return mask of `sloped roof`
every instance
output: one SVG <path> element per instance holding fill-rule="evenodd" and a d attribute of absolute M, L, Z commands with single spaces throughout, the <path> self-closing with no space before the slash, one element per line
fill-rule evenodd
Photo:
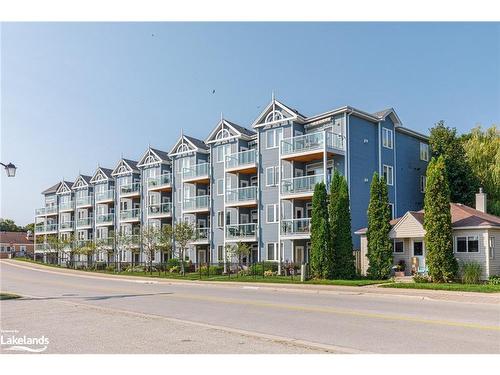
<path fill-rule="evenodd" d="M 164 160 L 170 160 L 169 155 L 168 157 L 168 152 L 163 151 L 153 148 L 149 148 L 153 151 L 161 158 Z"/>
<path fill-rule="evenodd" d="M 475 227 L 489 227 L 491 226 L 500 228 L 500 217 L 485 213 L 465 205 L 458 203 L 450 203 L 450 208 L 452 228 Z M 408 214 L 412 215 L 423 227 L 424 220 L 424 210 L 418 211 L 409 211 Z M 354 233 L 361 235 L 366 234 L 367 229 L 366 227 L 358 230 Z M 390 225 L 392 226 L 396 225 L 402 218 L 402 217 L 391 220 Z"/>
<path fill-rule="evenodd" d="M 102 172 L 106 175 L 106 177 L 110 178 L 112 177 L 111 175 L 113 170 L 108 168 L 99 167 Z"/>
<path fill-rule="evenodd" d="M 5 244 L 24 244 L 28 245 L 33 244 L 33 237 L 29 238 L 27 236 L 27 232 L 19 232 L 1 231 L 0 234 L 0 243 Z"/>
<path fill-rule="evenodd" d="M 185 135 L 183 136 L 187 139 L 197 147 L 197 148 L 205 150 L 208 150 L 208 146 L 201 140 L 190 136 Z"/>
<path fill-rule="evenodd" d="M 393 111 L 393 108 L 389 108 L 379 111 L 373 113 L 373 115 L 379 118 L 384 118 L 390 113 Z"/>
<path fill-rule="evenodd" d="M 59 182 L 54 185 L 50 187 L 43 191 L 42 192 L 43 195 L 51 194 L 56 193 L 56 192 L 59 187 L 61 183 L 62 182 Z"/>
<path fill-rule="evenodd" d="M 138 171 L 139 171 L 138 167 L 137 166 L 137 161 L 135 161 L 128 159 L 121 159 L 124 161 L 133 169 L 131 170 Z"/>
<path fill-rule="evenodd" d="M 256 132 L 250 129 L 243 127 L 232 122 L 227 120 L 224 120 L 227 122 L 237 130 L 241 133 L 248 136 L 252 136 L 256 135 Z"/>

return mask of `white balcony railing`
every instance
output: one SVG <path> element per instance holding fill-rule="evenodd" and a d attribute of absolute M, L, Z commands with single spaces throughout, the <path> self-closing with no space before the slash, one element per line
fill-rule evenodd
<path fill-rule="evenodd" d="M 42 224 L 44 223 L 35 225 L 35 233 L 38 234 L 50 232 L 54 232 L 58 230 L 58 224 Z"/>
<path fill-rule="evenodd" d="M 252 239 L 256 238 L 256 234 L 257 224 L 255 223 L 246 223 L 244 224 L 232 224 L 226 225 L 226 238 L 230 240 L 245 239 Z"/>
<path fill-rule="evenodd" d="M 283 219 L 281 222 L 281 235 L 286 236 L 294 236 L 309 235 L 310 233 L 311 218 L 301 218 L 299 219 Z"/>
<path fill-rule="evenodd" d="M 229 204 L 241 203 L 250 202 L 256 201 L 257 197 L 257 186 L 247 186 L 249 187 L 244 187 L 233 189 L 228 189 L 226 192 L 226 203 Z"/>
<path fill-rule="evenodd" d="M 113 189 L 109 189 L 109 190 L 98 192 L 95 193 L 95 198 L 96 202 L 98 202 L 110 200 L 114 200 L 115 190 Z"/>
<path fill-rule="evenodd" d="M 292 178 L 288 178 L 282 179 L 281 190 L 282 195 L 307 194 L 311 194 L 314 192 L 314 188 L 316 184 L 323 181 L 323 174 L 315 174 L 317 175 L 304 176 Z"/>
<path fill-rule="evenodd" d="M 74 223 L 73 221 L 66 221 L 59 224 L 59 229 L 62 230 L 66 230 L 73 229 Z"/>
<path fill-rule="evenodd" d="M 171 215 L 172 213 L 172 203 L 168 202 L 160 204 L 153 204 L 149 205 L 148 210 L 149 217 L 150 216 L 154 216 Z"/>
<path fill-rule="evenodd" d="M 61 202 L 60 201 L 59 208 L 60 211 L 73 210 L 75 207 L 74 202 L 75 204 L 74 200 L 69 201 Z"/>
<path fill-rule="evenodd" d="M 83 196 L 85 197 L 80 197 L 76 198 L 76 206 L 86 206 L 91 205 L 93 204 L 93 200 L 92 196 Z"/>
<path fill-rule="evenodd" d="M 58 208 L 57 204 L 52 206 L 48 206 L 36 209 L 35 211 L 35 215 L 37 216 L 41 216 L 53 214 L 57 214 Z"/>
<path fill-rule="evenodd" d="M 137 209 L 133 209 L 120 211 L 120 220 L 138 220 L 140 216 L 140 209 L 136 208 Z"/>
<path fill-rule="evenodd" d="M 140 182 L 134 182 L 134 183 L 123 185 L 120 188 L 120 192 L 122 195 L 129 194 L 137 194 L 140 192 L 141 184 Z"/>
<path fill-rule="evenodd" d="M 159 176 L 154 177 L 150 177 L 148 180 L 148 188 L 152 189 L 153 188 L 157 188 L 166 186 L 170 186 L 172 181 L 171 174 L 172 173 L 166 173 Z"/>
<path fill-rule="evenodd" d="M 195 228 L 195 241 L 207 241 L 209 236 L 209 229 L 211 228 L 205 227 L 199 227 Z"/>
<path fill-rule="evenodd" d="M 204 196 L 199 196 L 191 198 L 186 198 L 184 201 L 184 205 L 183 207 L 184 211 L 195 210 L 201 210 L 208 209 L 210 196 L 208 195 L 202 195 Z"/>
<path fill-rule="evenodd" d="M 96 217 L 96 223 L 99 224 L 113 224 L 114 222 L 114 213 L 110 213 L 106 214 L 98 214 Z"/>
<path fill-rule="evenodd" d="M 82 227 L 91 226 L 93 221 L 93 218 L 91 217 L 87 217 L 83 218 L 80 218 L 76 220 L 76 227 L 78 228 Z"/>
<path fill-rule="evenodd" d="M 226 169 L 241 168 L 252 166 L 256 164 L 257 154 L 256 150 L 248 150 L 228 155 L 226 155 L 225 165 Z"/>
<path fill-rule="evenodd" d="M 281 142 L 281 155 L 284 156 L 299 153 L 305 153 L 315 151 L 319 151 L 325 148 L 332 149 L 345 150 L 344 136 L 330 132 L 322 132 L 317 132 L 284 139 Z"/>
<path fill-rule="evenodd" d="M 209 163 L 203 163 L 188 167 L 183 169 L 183 179 L 186 180 L 200 178 L 208 177 L 209 173 L 210 167 Z"/>

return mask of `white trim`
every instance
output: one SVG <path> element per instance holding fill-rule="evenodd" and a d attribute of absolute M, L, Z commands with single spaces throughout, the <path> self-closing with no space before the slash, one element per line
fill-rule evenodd
<path fill-rule="evenodd" d="M 382 126 L 382 147 L 389 149 L 393 149 L 394 143 L 394 138 L 393 130 Z M 387 140 L 388 140 L 388 145 L 384 144 L 386 140 L 384 136 L 386 134 L 390 135 L 389 136 Z"/>
<path fill-rule="evenodd" d="M 266 204 L 265 207 L 265 222 L 268 224 L 274 224 L 279 222 L 278 217 L 279 213 L 278 209 L 278 205 L 277 203 L 274 203 L 270 204 Z M 269 221 L 268 212 L 268 208 L 272 206 L 273 208 L 273 217 L 274 221 Z"/>
<path fill-rule="evenodd" d="M 427 143 L 420 141 L 419 146 L 419 157 L 420 161 L 423 161 L 428 162 L 429 160 L 429 152 L 430 154 L 429 146 Z M 425 146 L 426 148 L 426 158 L 422 158 L 422 146 Z"/>
<path fill-rule="evenodd" d="M 391 179 L 391 183 L 390 184 L 387 178 L 386 183 L 389 186 L 393 186 L 394 184 L 394 170 L 393 166 L 385 164 L 383 164 L 382 169 L 382 178 L 384 175 L 384 168 L 389 168 L 391 172 L 390 175 Z"/>
<path fill-rule="evenodd" d="M 403 239 L 398 239 L 394 238 L 393 241 L 393 254 L 404 254 L 405 250 L 404 241 Z M 402 243 L 403 245 L 403 250 L 400 252 L 396 252 L 396 243 Z"/>

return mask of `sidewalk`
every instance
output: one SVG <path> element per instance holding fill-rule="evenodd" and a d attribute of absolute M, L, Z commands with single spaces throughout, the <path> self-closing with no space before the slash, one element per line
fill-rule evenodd
<path fill-rule="evenodd" d="M 34 263 L 19 261 L 2 259 L 0 263 L 6 263 L 11 264 L 17 267 L 36 269 L 42 270 L 46 272 L 70 274 L 81 277 L 114 279 L 119 280 L 124 280 L 132 282 L 149 283 L 177 284 L 206 286 L 256 288 L 263 290 L 297 293 L 330 294 L 359 295 L 372 295 L 389 297 L 401 297 L 416 298 L 424 300 L 434 300 L 467 303 L 475 303 L 500 305 L 500 293 L 458 292 L 454 291 L 412 289 L 402 289 L 380 288 L 374 285 L 354 287 L 350 286 L 304 284 L 267 283 L 251 282 L 223 281 L 183 280 L 142 276 L 134 276 L 118 275 L 95 272 L 52 267 Z"/>

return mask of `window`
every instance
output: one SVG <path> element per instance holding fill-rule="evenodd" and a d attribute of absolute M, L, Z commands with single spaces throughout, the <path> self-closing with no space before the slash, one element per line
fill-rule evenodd
<path fill-rule="evenodd" d="M 423 256 L 423 242 L 419 241 L 417 241 L 413 243 L 413 255 L 416 256 Z"/>
<path fill-rule="evenodd" d="M 225 161 L 225 157 L 231 153 L 231 146 L 230 144 L 226 144 L 224 145 L 223 145 L 216 147 L 216 152 L 215 154 L 216 158 L 216 162 L 220 163 Z"/>
<path fill-rule="evenodd" d="M 461 237 L 456 237 L 456 244 L 455 251 L 460 253 L 473 252 L 479 252 L 479 243 L 478 236 L 463 236 Z"/>
<path fill-rule="evenodd" d="M 404 251 L 404 242 L 402 241 L 394 241 L 394 253 L 403 253 Z"/>
<path fill-rule="evenodd" d="M 273 167 L 267 167 L 266 170 L 266 186 L 276 186 L 279 182 L 279 168 L 280 167 L 277 166 Z"/>
<path fill-rule="evenodd" d="M 277 250 L 278 244 L 276 243 L 268 243 L 267 246 L 267 260 L 274 261 L 278 260 L 277 259 Z"/>
<path fill-rule="evenodd" d="M 429 160 L 429 145 L 421 142 L 420 145 L 420 160 L 427 161 Z"/>
<path fill-rule="evenodd" d="M 280 142 L 283 138 L 283 129 L 281 128 L 275 128 L 277 129 L 273 129 L 267 130 L 266 135 L 266 148 L 271 149 L 269 148 L 274 148 L 279 147 Z"/>
<path fill-rule="evenodd" d="M 389 207 L 391 215 L 391 219 L 394 219 L 395 215 L 394 204 L 392 203 L 387 204 L 389 205 Z"/>
<path fill-rule="evenodd" d="M 391 149 L 393 148 L 393 134 L 392 130 L 386 128 L 382 128 L 382 139 L 383 147 Z"/>
<path fill-rule="evenodd" d="M 217 250 L 217 257 L 218 261 L 223 261 L 224 258 L 223 253 L 223 247 L 222 245 L 218 245 Z"/>
<path fill-rule="evenodd" d="M 224 179 L 218 179 L 217 182 L 217 195 L 224 195 Z"/>
<path fill-rule="evenodd" d="M 494 259 L 495 257 L 495 237 L 489 237 L 489 257 L 490 259 Z"/>
<path fill-rule="evenodd" d="M 426 180 L 426 176 L 422 176 L 421 174 L 420 179 L 420 191 L 421 193 L 425 193 Z"/>
<path fill-rule="evenodd" d="M 393 184 L 393 167 L 388 165 L 383 165 L 383 176 L 387 184 L 388 185 L 392 186 Z"/>
<path fill-rule="evenodd" d="M 26 253 L 26 246 L 25 245 L 21 245 L 20 247 L 20 251 L 24 253 L 25 251 Z"/>
<path fill-rule="evenodd" d="M 219 228 L 223 228 L 224 224 L 224 212 L 222 211 L 218 211 L 217 214 L 217 227 Z"/>
<path fill-rule="evenodd" d="M 274 223 L 278 221 L 278 204 L 269 204 L 267 205 L 266 206 L 266 222 L 269 223 Z"/>

